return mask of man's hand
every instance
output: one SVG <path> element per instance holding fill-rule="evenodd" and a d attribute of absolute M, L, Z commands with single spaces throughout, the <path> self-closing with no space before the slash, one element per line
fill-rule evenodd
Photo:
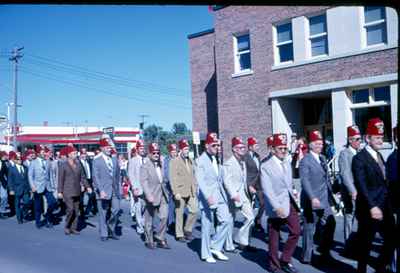
<path fill-rule="evenodd" d="M 59 199 L 63 199 L 63 193 L 59 193 L 57 194 L 58 198 Z"/>
<path fill-rule="evenodd" d="M 180 194 L 175 194 L 177 195 L 174 195 L 175 200 L 179 201 L 180 199 L 181 201 L 181 197 L 182 198 Z"/>
<path fill-rule="evenodd" d="M 207 201 L 210 207 L 211 206 L 215 204 L 215 201 L 213 197 L 211 195 L 207 200 Z"/>
<path fill-rule="evenodd" d="M 278 217 L 281 218 L 285 218 L 284 211 L 284 209 L 282 208 L 277 208 L 275 211 Z"/>
<path fill-rule="evenodd" d="M 376 220 L 380 220 L 379 221 L 383 219 L 383 214 L 380 208 L 376 206 L 371 209 L 370 208 L 371 217 Z"/>
<path fill-rule="evenodd" d="M 87 190 L 88 193 L 91 194 L 92 194 L 93 191 L 91 187 L 88 187 Z"/>
<path fill-rule="evenodd" d="M 147 200 L 149 203 L 153 203 L 154 201 L 154 199 L 152 195 L 149 195 L 147 198 Z"/>
<path fill-rule="evenodd" d="M 321 205 L 319 199 L 317 198 L 313 198 L 312 201 L 312 208 L 315 209 L 319 209 Z"/>
<path fill-rule="evenodd" d="M 85 188 L 82 184 L 81 188 L 81 192 L 84 192 L 85 190 Z"/>
<path fill-rule="evenodd" d="M 14 191 L 10 191 L 9 194 L 11 195 L 15 195 L 15 192 Z"/>
<path fill-rule="evenodd" d="M 36 191 L 36 187 L 35 186 L 31 186 L 31 189 L 34 194 Z"/>
<path fill-rule="evenodd" d="M 106 199 L 107 198 L 107 194 L 103 191 L 101 191 L 100 194 L 100 198 L 102 199 Z"/>
<path fill-rule="evenodd" d="M 257 191 L 256 190 L 253 186 L 249 186 L 249 191 L 251 194 L 255 194 Z"/>
<path fill-rule="evenodd" d="M 240 197 L 238 193 L 236 196 L 232 197 L 232 200 L 236 202 L 240 202 Z"/>
<path fill-rule="evenodd" d="M 355 201 L 357 196 L 357 192 L 353 192 L 355 193 L 351 193 L 351 197 L 353 201 Z"/>

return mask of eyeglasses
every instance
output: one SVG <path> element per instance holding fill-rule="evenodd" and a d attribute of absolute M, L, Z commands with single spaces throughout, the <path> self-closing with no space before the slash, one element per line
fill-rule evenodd
<path fill-rule="evenodd" d="M 286 147 L 277 147 L 276 149 L 280 151 L 286 151 L 289 149 Z"/>
<path fill-rule="evenodd" d="M 153 155 L 159 155 L 161 153 L 159 152 L 152 152 Z"/>
<path fill-rule="evenodd" d="M 354 138 L 353 141 L 361 141 L 361 138 Z"/>
<path fill-rule="evenodd" d="M 217 144 L 213 144 L 210 146 L 215 147 L 219 147 L 221 145 Z"/>

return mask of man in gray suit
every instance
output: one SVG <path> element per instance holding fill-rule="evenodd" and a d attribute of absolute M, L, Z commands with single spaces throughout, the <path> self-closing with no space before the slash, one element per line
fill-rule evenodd
<path fill-rule="evenodd" d="M 301 205 L 304 209 L 303 214 L 304 219 L 303 236 L 303 241 L 302 262 L 310 264 L 312 259 L 314 234 L 317 223 L 321 224 L 321 237 L 319 247 L 322 262 L 330 262 L 334 259 L 330 255 L 330 249 L 333 243 L 333 238 L 336 224 L 331 207 L 332 197 L 331 185 L 329 181 L 326 160 L 321 153 L 323 146 L 323 141 L 321 133 L 318 130 L 310 131 L 309 139 L 310 143 L 310 152 L 300 162 L 299 170 L 302 188 L 301 197 Z"/>
<path fill-rule="evenodd" d="M 121 191 L 120 182 L 120 171 L 118 162 L 116 157 L 111 157 L 111 152 L 113 144 L 109 138 L 101 138 L 100 143 L 101 151 L 93 161 L 93 184 L 96 194 L 96 198 L 98 203 L 99 215 L 99 229 L 101 241 L 106 241 L 110 238 L 118 241 L 119 238 L 115 236 L 115 229 L 118 223 L 118 219 L 121 213 L 120 208 Z M 111 212 L 110 217 L 107 217 L 109 212 Z"/>
<path fill-rule="evenodd" d="M 223 247 L 226 242 L 232 220 L 228 206 L 228 200 L 223 186 L 222 175 L 222 169 L 216 157 L 218 152 L 219 141 L 216 133 L 208 133 L 206 139 L 206 150 L 197 160 L 195 175 L 198 183 L 199 191 L 198 196 L 201 213 L 201 258 L 210 264 L 216 262 L 212 255 L 214 255 L 221 260 L 229 260 L 222 252 Z M 215 234 L 211 237 L 211 232 L 213 228 L 214 216 L 215 214 L 218 221 Z"/>
<path fill-rule="evenodd" d="M 138 140 L 136 144 L 136 148 L 137 154 L 129 159 L 128 164 L 128 176 L 131 182 L 133 194 L 134 203 L 132 207 L 133 207 L 136 223 L 136 230 L 139 235 L 143 236 L 144 232 L 144 220 L 143 216 L 145 205 L 143 190 L 142 186 L 140 182 L 140 167 L 148 161 L 148 158 L 146 157 L 146 153 L 143 140 Z"/>
<path fill-rule="evenodd" d="M 54 223 L 54 219 L 53 212 L 57 207 L 57 203 L 53 193 L 53 188 L 50 181 L 50 173 L 49 166 L 45 159 L 45 148 L 42 146 L 37 146 L 36 152 L 38 157 L 30 163 L 28 171 L 28 178 L 31 189 L 34 195 L 35 220 L 37 228 L 41 228 L 42 224 L 40 220 L 41 218 L 43 197 L 45 197 L 47 202 L 47 210 L 45 216 L 46 221 L 46 225 L 48 228 L 52 228 Z"/>
<path fill-rule="evenodd" d="M 347 249 L 349 241 L 348 240 L 352 232 L 355 215 L 355 202 L 357 195 L 357 191 L 354 184 L 354 180 L 352 170 L 352 159 L 357 153 L 360 148 L 361 140 L 361 135 L 359 129 L 356 125 L 347 127 L 348 142 L 347 147 L 340 152 L 338 161 L 341 180 L 342 182 L 342 200 L 344 204 L 344 237 L 346 249 Z"/>
<path fill-rule="evenodd" d="M 255 251 L 255 248 L 249 245 L 250 230 L 254 222 L 255 217 L 253 211 L 250 197 L 249 188 L 246 182 L 246 166 L 243 160 L 246 152 L 246 147 L 242 139 L 238 137 L 234 137 L 232 140 L 232 151 L 233 155 L 223 164 L 223 180 L 226 191 L 230 200 L 230 207 L 232 212 L 233 218 L 230 229 L 233 234 L 234 219 L 237 212 L 239 212 L 243 215 L 245 219 L 242 226 L 235 235 L 233 240 L 237 243 L 240 250 Z M 233 239 L 228 237 L 228 241 Z"/>
<path fill-rule="evenodd" d="M 292 176 L 291 166 L 288 159 L 288 155 L 287 138 L 286 134 L 274 134 L 272 144 L 273 156 L 261 165 L 261 185 L 263 190 L 265 203 L 265 208 L 268 219 L 269 249 L 269 266 L 271 272 L 279 273 L 283 272 L 292 273 L 298 272 L 291 263 L 291 258 L 295 250 L 301 231 L 300 222 L 298 214 L 300 210 L 295 201 L 295 195 L 293 191 L 294 187 Z M 279 246 L 279 233 L 283 226 L 286 226 L 289 232 L 288 238 L 282 252 L 280 260 L 278 256 Z"/>
<path fill-rule="evenodd" d="M 140 167 L 140 182 L 142 186 L 146 204 L 144 216 L 145 220 L 145 233 L 146 239 L 145 246 L 150 249 L 155 249 L 156 246 L 160 248 L 169 249 L 169 247 L 165 238 L 167 225 L 168 209 L 168 198 L 169 198 L 160 163 L 160 150 L 157 143 L 151 143 L 149 146 L 149 160 Z M 159 226 L 157 231 L 153 231 L 153 224 L 155 216 L 160 219 Z M 157 245 L 154 242 L 153 237 L 156 239 Z M 153 236 L 153 232 L 155 232 L 154 236 Z"/>

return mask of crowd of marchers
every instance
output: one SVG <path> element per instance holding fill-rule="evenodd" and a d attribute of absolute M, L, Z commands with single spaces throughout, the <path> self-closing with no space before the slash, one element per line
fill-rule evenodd
<path fill-rule="evenodd" d="M 335 194 L 328 160 L 334 156 L 318 130 L 310 131 L 307 141 L 292 134 L 290 142 L 284 133 L 277 133 L 266 138 L 267 153 L 263 158 L 257 153 L 260 143 L 252 136 L 245 142 L 239 135 L 231 139 L 232 156 L 222 162 L 221 142 L 216 133 L 210 132 L 206 135 L 204 151 L 195 161 L 190 155 L 190 145 L 186 139 L 182 139 L 176 144 L 168 144 L 168 156 L 161 156 L 158 143 L 146 143 L 139 139 L 127 158 L 117 154 L 113 140 L 103 135 L 99 141 L 100 148 L 92 158 L 84 148 L 78 151 L 71 143 L 55 153 L 46 146 L 37 145 L 35 150 L 29 149 L 23 152 L 1 152 L 0 179 L 0 218 L 16 217 L 18 224 L 34 220 L 37 228 L 51 228 L 64 218 L 64 235 L 79 235 L 86 219 L 97 214 L 100 241 L 119 240 L 120 235 L 117 231 L 122 213 L 121 204 L 122 199 L 129 200 L 129 213 L 135 223 L 136 231 L 148 249 L 170 249 L 165 234 L 170 228 L 178 242 L 187 243 L 194 239 L 193 228 L 199 218 L 201 227 L 201 259 L 207 263 L 214 263 L 218 260 L 227 261 L 226 252 L 257 252 L 257 248 L 251 245 L 252 234 L 257 230 L 268 238 L 268 255 L 266 259 L 270 272 L 281 273 L 294 273 L 300 271 L 293 266 L 292 257 L 301 236 L 302 240 L 301 263 L 313 266 L 315 262 L 334 265 L 335 260 L 331 254 L 336 229 L 335 210 L 341 202 L 344 219 L 343 231 L 345 242 L 345 255 L 358 261 L 356 272 L 366 272 L 370 253 L 375 236 L 379 232 L 383 241 L 376 272 L 398 272 L 399 235 L 399 183 L 397 165 L 398 128 L 393 128 L 393 138 L 396 144 L 386 163 L 381 154 L 385 130 L 383 122 L 378 118 L 369 120 L 363 138 L 357 125 L 347 127 L 347 145 L 340 152 L 338 158 L 340 188 L 340 201 Z M 289 234 L 279 255 L 282 230 Z M 300 187 L 296 188 L 294 182 L 299 180 Z M 357 231 L 353 226 L 357 219 Z M 314 251 L 314 243 L 319 246 Z M 238 221 L 239 227 L 233 228 Z"/>

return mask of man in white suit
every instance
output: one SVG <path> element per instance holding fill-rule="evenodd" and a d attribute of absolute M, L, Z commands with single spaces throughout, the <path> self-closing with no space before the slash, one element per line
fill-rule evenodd
<path fill-rule="evenodd" d="M 268 216 L 269 252 L 269 262 L 270 272 L 280 273 L 284 272 L 289 273 L 295 273 L 297 271 L 290 262 L 298 241 L 301 231 L 298 213 L 300 211 L 295 201 L 295 195 L 293 192 L 294 187 L 292 177 L 291 166 L 287 157 L 288 151 L 286 134 L 274 134 L 272 143 L 273 151 L 273 156 L 261 165 L 261 184 L 265 199 L 265 209 Z M 279 232 L 285 224 L 290 232 L 280 258 L 278 257 L 279 245 Z"/>
<path fill-rule="evenodd" d="M 134 213 L 136 221 L 136 230 L 138 234 L 142 236 L 142 239 L 144 239 L 144 215 L 143 217 L 145 205 L 143 190 L 142 186 L 140 182 L 140 167 L 148 161 L 148 158 L 146 157 L 146 153 L 143 140 L 137 140 L 136 147 L 137 155 L 129 159 L 128 164 L 128 176 L 131 182 L 133 191 L 134 205 Z"/>
<path fill-rule="evenodd" d="M 249 242 L 250 230 L 254 222 L 255 217 L 252 208 L 251 199 L 249 189 L 249 187 L 246 182 L 246 165 L 244 161 L 244 156 L 246 153 L 246 147 L 242 139 L 238 137 L 234 137 L 232 140 L 232 151 L 233 155 L 223 164 L 223 177 L 224 185 L 230 200 L 230 207 L 234 218 L 237 212 L 239 212 L 243 215 L 245 219 L 242 226 L 234 236 L 233 240 L 237 243 L 240 250 L 255 251 L 254 247 L 249 246 Z M 230 229 L 230 236 L 233 232 L 234 221 L 233 219 Z M 228 237 L 228 241 L 233 239 Z"/>
<path fill-rule="evenodd" d="M 196 178 L 198 182 L 199 192 L 198 196 L 201 213 L 201 258 L 210 264 L 216 262 L 212 255 L 214 255 L 220 260 L 229 260 L 222 252 L 223 247 L 227 238 L 232 220 L 228 206 L 228 201 L 222 181 L 222 169 L 218 161 L 216 156 L 218 152 L 219 141 L 216 133 L 208 133 L 206 139 L 206 150 L 197 160 Z M 213 224 L 214 214 L 218 221 L 215 234 L 211 237 L 211 232 L 213 228 Z"/>

